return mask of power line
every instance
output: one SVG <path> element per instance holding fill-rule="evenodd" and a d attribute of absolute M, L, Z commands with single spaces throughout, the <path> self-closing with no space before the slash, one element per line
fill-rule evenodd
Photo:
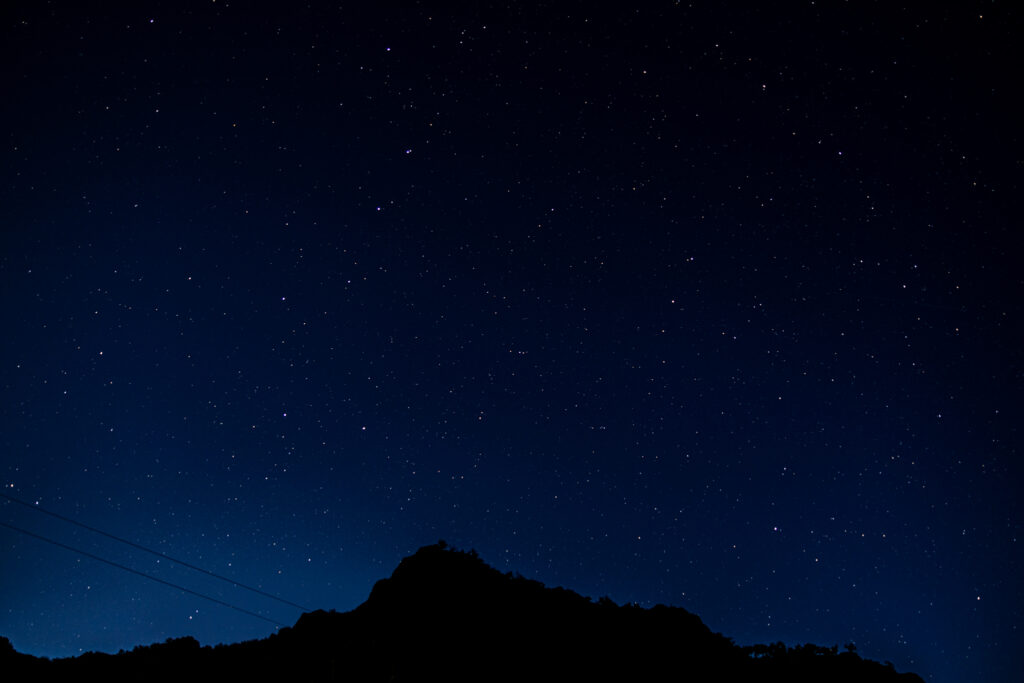
<path fill-rule="evenodd" d="M 0 491 L 0 496 L 12 502 L 17 503 L 34 510 L 117 541 L 139 550 L 143 551 L 223 581 L 230 583 L 234 586 L 245 589 L 299 609 L 305 612 L 311 611 L 311 609 L 251 586 L 239 582 L 178 559 L 169 556 L 163 553 L 122 538 L 35 505 L 21 500 Z"/>
<path fill-rule="evenodd" d="M 8 528 L 59 547 L 82 555 L 98 561 L 162 584 L 175 588 L 184 592 L 263 620 L 282 627 L 288 625 L 270 618 L 207 595 L 198 592 L 182 586 L 156 577 L 59 542 L 6 523 L 0 521 L 0 526 Z"/>

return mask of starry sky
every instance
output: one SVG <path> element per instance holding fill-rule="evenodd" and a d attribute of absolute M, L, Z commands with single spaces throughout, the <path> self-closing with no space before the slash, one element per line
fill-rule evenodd
<path fill-rule="evenodd" d="M 503 570 L 620 602 L 680 604 L 738 642 L 856 643 L 859 653 L 938 682 L 1015 680 L 1022 666 L 1021 425 L 1024 281 L 1021 274 L 1020 9 L 1008 2 L 607 3 L 292 3 L 270 11 L 245 2 L 6 2 L 2 7 L 0 111 L 0 493 L 311 608 L 350 610 L 408 553 L 442 538 Z M 20 651 L 49 656 L 108 651 L 190 634 L 207 644 L 267 636 L 275 625 L 7 528 L 0 528 L 0 630 Z M 290 625 L 302 612 L 2 498 L 0 521 Z"/>

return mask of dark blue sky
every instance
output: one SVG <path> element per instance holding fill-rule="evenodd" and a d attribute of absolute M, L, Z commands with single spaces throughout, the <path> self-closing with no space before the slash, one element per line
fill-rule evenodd
<path fill-rule="evenodd" d="M 104 6 L 102 13 L 70 3 L 8 3 L 2 13 L 3 92 L 0 203 L 0 469 L 4 493 L 313 608 L 350 609 L 415 548 L 443 538 L 500 568 L 599 598 L 682 605 L 737 642 L 844 643 L 934 681 L 1015 681 L 1021 666 L 1020 425 L 1022 362 L 1020 202 L 1019 10 L 999 1 L 896 7 L 889 3 L 646 3 L 643 8 L 594 9 L 593 3 L 301 5 L 270 14 L 222 1 Z M 265 636 L 274 626 L 4 528 L 0 530 L 0 632 L 22 651 L 53 656 L 123 648 L 190 633 L 206 644 Z M 6 501 L 0 520 L 291 624 L 300 613 Z"/>

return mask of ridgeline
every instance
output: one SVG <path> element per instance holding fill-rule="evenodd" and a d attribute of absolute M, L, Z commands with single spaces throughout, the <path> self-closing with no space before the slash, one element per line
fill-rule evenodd
<path fill-rule="evenodd" d="M 896 672 L 892 666 L 861 658 L 854 652 L 807 644 L 788 648 L 783 643 L 740 647 L 721 634 L 712 632 L 699 617 L 682 608 L 619 606 L 607 599 L 593 601 L 574 592 L 504 573 L 485 564 L 475 553 L 455 550 L 442 543 L 425 547 L 403 560 L 388 579 L 378 580 L 365 603 L 347 613 L 316 611 L 302 615 L 294 625 L 264 639 L 204 648 L 191 636 L 115 654 L 86 653 L 77 657 L 51 660 L 17 653 L 6 638 L 0 638 L 0 668 L 6 680 L 199 681 L 647 681 L 710 681 L 870 683 L 924 683 L 917 674 Z"/>

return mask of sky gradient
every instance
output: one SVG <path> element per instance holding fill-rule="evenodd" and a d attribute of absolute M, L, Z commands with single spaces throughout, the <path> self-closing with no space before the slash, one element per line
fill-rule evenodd
<path fill-rule="evenodd" d="M 591 3 L 313 3 L 268 13 L 220 1 L 146 4 L 8 3 L 3 7 L 0 196 L 0 472 L 4 493 L 311 608 L 350 610 L 408 553 L 442 538 L 497 567 L 598 598 L 684 606 L 736 642 L 856 643 L 860 653 L 938 682 L 1017 680 L 1022 666 L 1021 417 L 1024 282 L 1021 275 L 1020 11 L 1009 3 L 650 3 L 601 11 Z M 5 528 L 0 530 L 0 631 L 21 651 L 57 657 L 194 635 L 204 644 L 266 636 L 275 626 Z M 289 624 L 301 613 L 3 499 L 0 520 Z"/>

